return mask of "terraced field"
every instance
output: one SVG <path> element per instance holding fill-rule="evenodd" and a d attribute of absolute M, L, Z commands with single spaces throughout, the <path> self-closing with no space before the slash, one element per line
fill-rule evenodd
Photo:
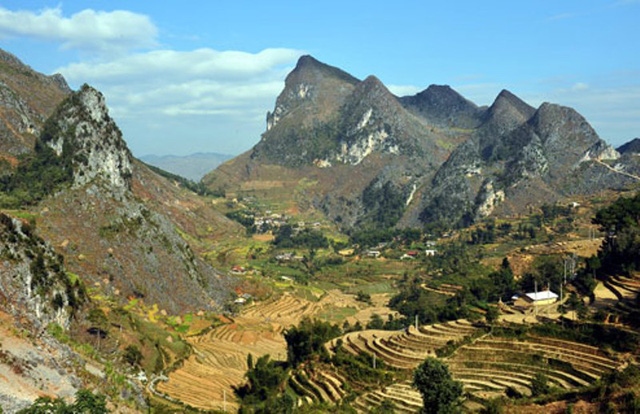
<path fill-rule="evenodd" d="M 298 324 L 305 317 L 316 317 L 351 306 L 359 311 L 354 317 L 367 314 L 366 305 L 356 302 L 353 295 L 346 295 L 338 291 L 329 291 L 317 302 L 311 301 L 286 293 L 278 297 L 246 308 L 232 323 L 223 325 L 204 335 L 187 339 L 193 347 L 193 355 L 185 361 L 182 367 L 169 374 L 167 382 L 159 382 L 156 387 L 158 391 L 193 407 L 210 410 L 223 410 L 226 396 L 226 411 L 236 411 L 238 406 L 231 386 L 243 383 L 247 367 L 247 356 L 250 352 L 255 359 L 266 354 L 277 360 L 286 360 L 286 345 L 282 332 L 287 328 Z M 296 376 L 290 380 L 290 385 L 300 396 L 300 401 L 322 401 L 333 402 L 339 400 L 344 394 L 342 387 L 343 380 L 335 373 L 324 372 L 324 377 L 309 373 L 306 382 L 304 377 Z M 381 308 L 381 313 L 386 314 L 390 310 Z M 364 325 L 368 320 L 360 320 Z"/>
<path fill-rule="evenodd" d="M 454 378 L 462 382 L 464 391 L 482 400 L 503 395 L 510 388 L 526 395 L 531 395 L 531 382 L 537 373 L 542 373 L 547 377 L 551 386 L 566 390 L 573 390 L 592 384 L 605 374 L 619 367 L 620 363 L 610 358 L 597 348 L 589 345 L 547 337 L 537 337 L 522 341 L 497 337 L 488 334 L 482 335 L 480 330 L 465 320 L 422 326 L 417 330 L 413 327 L 403 331 L 372 331 L 352 332 L 341 337 L 344 349 L 354 354 L 363 353 L 374 355 L 392 367 L 404 370 L 413 370 L 428 356 L 435 356 L 435 350 L 452 341 L 459 341 L 471 335 L 477 337 L 469 343 L 460 347 L 451 357 L 445 359 Z M 422 404 L 419 393 L 405 383 L 394 385 L 362 395 L 355 400 L 354 407 L 360 412 L 367 412 L 389 399 L 395 406 L 398 413 L 413 413 L 419 411 Z M 336 339 L 328 345 L 336 345 Z M 474 404 L 471 399 L 465 404 Z"/>
<path fill-rule="evenodd" d="M 435 356 L 435 350 L 444 346 L 450 341 L 458 341 L 468 336 L 476 333 L 478 329 L 465 320 L 430 325 L 424 325 L 416 329 L 412 326 L 405 330 L 397 331 L 380 331 L 370 330 L 349 333 L 341 337 L 345 349 L 354 354 L 365 352 L 376 356 L 390 366 L 401 369 L 414 369 L 428 356 Z M 330 343 L 330 346 L 335 346 L 337 339 Z"/>
<path fill-rule="evenodd" d="M 323 369 L 319 369 L 312 371 L 306 369 L 298 370 L 298 371 L 289 378 L 288 384 L 291 389 L 298 397 L 298 404 L 310 404 L 316 402 L 333 404 L 338 402 L 347 394 L 344 388 L 345 380 L 340 374 Z"/>
<path fill-rule="evenodd" d="M 353 406 L 358 413 L 369 413 L 373 407 L 377 407 L 387 400 L 393 403 L 395 413 L 404 414 L 416 413 L 421 410 L 423 403 L 420 393 L 407 382 L 390 385 L 380 390 L 376 390 L 365 394 L 359 397 L 354 401 Z"/>
<path fill-rule="evenodd" d="M 169 381 L 158 383 L 157 390 L 194 407 L 210 410 L 214 409 L 223 410 L 226 396 L 226 410 L 234 411 L 238 409 L 232 386 L 242 384 L 247 368 L 247 356 L 250 352 L 255 358 L 268 354 L 274 359 L 286 360 L 286 344 L 281 332 L 289 326 L 297 324 L 304 316 L 312 316 L 318 309 L 319 305 L 290 295 L 284 296 L 249 308 L 230 324 L 223 325 L 205 335 L 188 339 L 195 351 L 181 368 L 169 374 Z"/>
<path fill-rule="evenodd" d="M 596 348 L 588 345 L 545 337 L 537 337 L 526 341 L 522 341 L 486 336 L 460 348 L 447 362 L 453 377 L 463 383 L 465 390 L 481 398 L 485 398 L 502 395 L 509 386 L 525 395 L 531 395 L 531 381 L 538 372 L 547 376 L 552 386 L 567 390 L 571 390 L 589 385 L 606 373 L 618 367 L 619 363 L 609 358 Z"/>

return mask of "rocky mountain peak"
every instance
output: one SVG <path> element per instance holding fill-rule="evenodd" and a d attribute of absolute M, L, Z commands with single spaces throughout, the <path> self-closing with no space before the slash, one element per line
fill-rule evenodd
<path fill-rule="evenodd" d="M 491 118 L 513 116 L 517 118 L 519 122 L 527 121 L 535 112 L 535 108 L 529 105 L 508 90 L 502 90 L 491 105 L 487 112 Z"/>
<path fill-rule="evenodd" d="M 507 90 L 502 90 L 493 103 L 485 112 L 483 118 L 483 123 L 475 134 L 482 137 L 480 146 L 482 147 L 494 145 L 496 137 L 504 135 L 514 130 L 530 119 L 536 111 L 535 109 Z"/>
<path fill-rule="evenodd" d="M 572 108 L 544 102 L 538 109 L 529 121 L 535 132 L 541 139 L 550 154 L 557 156 L 559 151 L 565 154 L 574 154 L 574 158 L 586 157 L 588 159 L 614 159 L 619 157 L 615 150 L 602 141 L 584 117 Z M 577 158 L 571 161 L 567 159 L 562 163 L 576 162 Z"/>
<path fill-rule="evenodd" d="M 448 85 L 430 85 L 427 89 L 415 95 L 406 97 L 399 98 L 401 103 L 407 108 L 416 112 L 431 122 L 440 125 L 452 125 L 461 127 L 470 128 L 477 126 L 479 122 L 481 111 L 476 105 L 462 96 Z"/>
<path fill-rule="evenodd" d="M 121 132 L 109 114 L 103 94 L 85 84 L 81 89 L 62 102 L 54 115 L 47 121 L 41 138 L 43 142 L 54 150 L 59 157 L 71 157 L 73 161 L 73 180 L 74 186 L 82 186 L 99 178 L 113 189 L 130 190 L 130 180 L 132 172 L 132 157 L 122 137 Z"/>
<path fill-rule="evenodd" d="M 312 123 L 318 119 L 322 119 L 324 114 L 341 104 L 344 98 L 356 84 L 360 81 L 342 70 L 325 64 L 306 54 L 299 59 L 295 68 L 285 79 L 285 87 L 278 97 L 273 112 L 268 111 L 266 119 L 266 131 L 270 131 L 279 121 L 298 108 L 313 106 L 320 108 L 318 110 L 305 114 L 305 121 Z"/>
<path fill-rule="evenodd" d="M 294 69 L 287 77 L 285 84 L 289 80 L 298 80 L 302 79 L 309 80 L 327 77 L 340 79 L 349 83 L 357 83 L 359 80 L 346 72 L 336 67 L 328 65 L 319 61 L 310 55 L 305 55 L 300 57 Z"/>
<path fill-rule="evenodd" d="M 619 153 L 624 154 L 628 153 L 633 154 L 640 154 L 640 138 L 635 138 L 628 142 L 627 142 L 616 149 Z"/>

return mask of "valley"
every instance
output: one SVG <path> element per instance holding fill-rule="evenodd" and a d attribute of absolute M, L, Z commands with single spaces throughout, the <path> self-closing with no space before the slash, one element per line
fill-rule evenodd
<path fill-rule="evenodd" d="M 308 56 L 301 56 L 267 117 L 266 129 L 252 150 L 226 161 L 197 183 L 135 159 L 101 92 L 86 84 L 73 92 L 61 77 L 40 75 L 11 55 L 0 50 L 0 75 L 8 92 L 0 107 L 0 398 L 2 412 L 27 414 L 90 403 L 96 412 L 211 413 L 416 413 L 428 404 L 431 387 L 449 398 L 445 412 L 632 412 L 640 408 L 640 229 L 639 160 L 633 146 L 612 149 L 574 109 L 546 102 L 535 109 L 509 91 L 501 91 L 490 106 L 480 108 L 447 85 L 433 85 L 413 96 L 395 97 L 375 75 L 362 80 Z M 419 379 L 429 368 L 428 387 Z"/>

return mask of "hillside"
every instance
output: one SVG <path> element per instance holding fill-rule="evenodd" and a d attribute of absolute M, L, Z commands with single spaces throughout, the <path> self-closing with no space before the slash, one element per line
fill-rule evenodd
<path fill-rule="evenodd" d="M 37 137 L 41 132 L 43 123 L 53 112 L 56 107 L 71 91 L 62 76 L 56 75 L 50 77 L 36 72 L 10 53 L 0 50 L 0 137 L 0 174 L 4 174 L 9 166 L 15 166 L 17 162 L 16 157 L 32 150 Z"/>
<path fill-rule="evenodd" d="M 420 227 L 424 225 L 467 225 L 490 215 L 522 214 L 528 206 L 569 199 L 577 194 L 593 194 L 609 188 L 625 188 L 637 182 L 638 161 L 630 156 L 623 157 L 601 139 L 584 118 L 573 109 L 549 103 L 533 108 L 509 91 L 501 91 L 490 107 L 478 107 L 447 86 L 432 85 L 414 96 L 396 97 L 373 75 L 361 80 L 305 55 L 288 77 L 273 112 L 268 114 L 266 130 L 253 149 L 222 165 L 202 180 L 211 189 L 241 195 L 255 195 L 270 200 L 285 198 L 302 210 L 317 209 L 343 229 L 389 227 Z M 304 191 L 298 189 L 303 178 L 307 179 Z M 379 201 L 384 193 L 385 203 Z"/>

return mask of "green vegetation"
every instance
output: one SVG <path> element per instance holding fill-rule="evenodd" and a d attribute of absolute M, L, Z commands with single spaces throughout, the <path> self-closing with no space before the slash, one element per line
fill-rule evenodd
<path fill-rule="evenodd" d="M 327 322 L 305 318 L 300 323 L 297 327 L 291 327 L 284 332 L 284 337 L 287 344 L 287 352 L 289 364 L 294 367 L 316 355 L 325 360 L 328 359 L 328 353 L 324 345 L 328 341 L 336 337 L 342 333 L 339 326 L 331 324 Z"/>
<path fill-rule="evenodd" d="M 424 362 L 419 365 L 414 372 L 413 384 L 418 390 L 422 396 L 423 400 L 423 408 L 422 412 L 426 414 L 441 414 L 458 412 L 461 403 L 462 391 L 462 383 L 453 380 L 446 365 L 436 358 L 427 358 Z"/>
<path fill-rule="evenodd" d="M 0 207 L 7 208 L 19 208 L 34 205 L 45 197 L 50 195 L 59 189 L 71 183 L 73 179 L 73 166 L 75 150 L 68 140 L 64 140 L 62 153 L 59 157 L 53 149 L 39 141 L 36 142 L 35 151 L 21 157 L 19 167 L 11 174 L 0 177 Z M 46 123 L 43 134 L 48 133 L 47 128 L 52 128 L 51 123 Z"/>
<path fill-rule="evenodd" d="M 75 396 L 75 400 L 73 404 L 69 404 L 62 398 L 41 397 L 37 398 L 33 404 L 29 407 L 18 411 L 17 414 L 105 414 L 109 412 L 106 407 L 106 400 L 104 395 L 98 394 L 94 394 L 86 389 L 82 389 L 77 392 Z"/>
<path fill-rule="evenodd" d="M 288 376 L 288 368 L 283 363 L 270 360 L 270 355 L 265 355 L 259 358 L 254 365 L 252 361 L 252 356 L 249 354 L 248 361 L 249 369 L 246 374 L 247 378 L 246 384 L 235 388 L 235 392 L 242 401 L 242 406 L 239 413 L 287 413 L 292 411 L 294 402 L 288 394 L 284 393 L 280 393 L 282 385 Z"/>
<path fill-rule="evenodd" d="M 278 229 L 274 231 L 275 238 L 273 242 L 274 245 L 280 248 L 302 248 L 317 249 L 329 247 L 329 241 L 320 231 L 307 228 L 297 231 L 289 224 L 285 224 Z"/>
<path fill-rule="evenodd" d="M 385 229 L 393 227 L 403 215 L 405 207 L 405 197 L 400 190 L 395 187 L 390 180 L 381 185 L 374 181 L 365 188 L 362 195 L 362 200 L 364 208 L 366 212 L 365 216 L 360 222 L 364 227 L 371 226 L 376 229 Z"/>
<path fill-rule="evenodd" d="M 640 192 L 633 197 L 629 198 L 621 197 L 611 205 L 598 211 L 593 219 L 593 223 L 598 225 L 601 231 L 606 232 L 605 240 L 599 253 L 600 267 L 594 269 L 605 274 L 628 274 L 633 271 L 640 270 Z"/>

